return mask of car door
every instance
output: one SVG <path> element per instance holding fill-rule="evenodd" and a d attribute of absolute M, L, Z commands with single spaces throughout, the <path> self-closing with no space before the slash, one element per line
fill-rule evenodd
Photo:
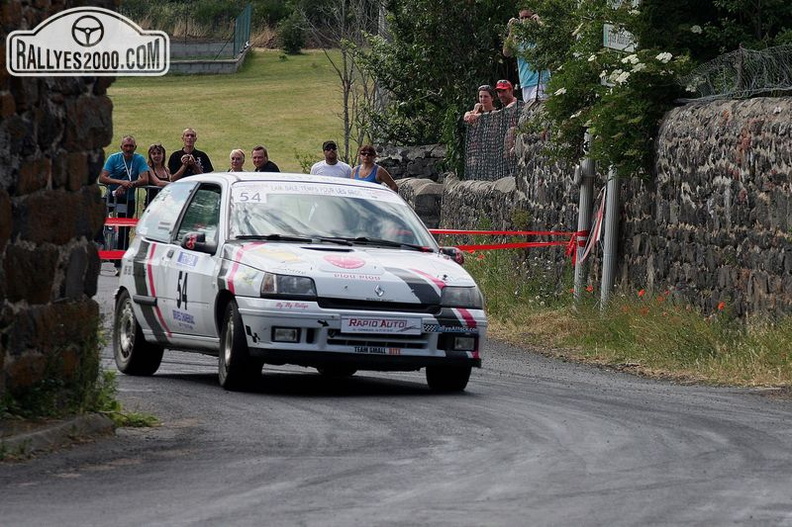
<path fill-rule="evenodd" d="M 194 192 L 183 213 L 172 244 L 163 262 L 165 269 L 163 276 L 165 281 L 161 289 L 161 299 L 171 331 L 188 339 L 214 338 L 218 336 L 214 316 L 214 302 L 217 291 L 217 274 L 219 266 L 219 248 L 214 254 L 188 249 L 180 246 L 188 233 L 203 233 L 208 241 L 217 245 L 219 238 L 221 203 L 221 186 L 204 183 Z"/>
<path fill-rule="evenodd" d="M 135 234 L 137 251 L 132 262 L 132 281 L 129 287 L 138 311 L 137 315 L 145 332 L 151 332 L 158 341 L 167 345 L 172 336 L 170 320 L 167 314 L 165 293 L 167 289 L 168 279 L 167 275 L 170 258 L 174 251 L 173 241 L 181 213 L 198 183 L 185 181 L 166 186 L 152 202 L 136 227 Z"/>

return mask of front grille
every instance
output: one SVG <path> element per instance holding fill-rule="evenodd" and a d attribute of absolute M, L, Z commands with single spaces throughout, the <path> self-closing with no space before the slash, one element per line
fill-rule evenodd
<path fill-rule="evenodd" d="M 440 305 L 432 304 L 428 305 L 424 304 L 385 302 L 335 298 L 319 298 L 318 303 L 321 308 L 337 310 L 381 311 L 388 312 L 402 312 L 432 314 L 435 315 L 440 313 L 441 309 Z"/>
<path fill-rule="evenodd" d="M 330 330 L 328 333 L 327 343 L 330 345 L 353 346 L 382 347 L 388 347 L 408 349 L 422 349 L 426 347 L 428 343 L 428 339 L 426 334 L 418 335 L 390 335 L 354 334 L 342 333 L 336 330 Z"/>

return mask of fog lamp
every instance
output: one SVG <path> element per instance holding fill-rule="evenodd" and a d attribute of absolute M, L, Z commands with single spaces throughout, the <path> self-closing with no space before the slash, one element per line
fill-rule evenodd
<path fill-rule="evenodd" d="M 284 328 L 274 327 L 272 331 L 272 342 L 285 342 L 294 343 L 299 342 L 300 334 L 300 330 L 296 328 Z"/>

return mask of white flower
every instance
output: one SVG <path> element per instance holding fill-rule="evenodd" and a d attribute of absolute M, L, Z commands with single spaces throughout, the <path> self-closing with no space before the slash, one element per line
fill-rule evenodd
<path fill-rule="evenodd" d="M 607 75 L 608 75 L 606 70 L 602 70 L 604 71 L 601 71 L 600 76 L 599 74 L 600 79 L 603 79 L 607 77 Z"/>
<path fill-rule="evenodd" d="M 667 63 L 671 60 L 673 56 L 671 53 L 667 52 L 662 52 L 664 53 L 661 53 L 656 56 L 656 60 L 657 60 L 663 63 Z"/>
<path fill-rule="evenodd" d="M 639 60 L 636 54 L 632 54 L 625 57 L 620 61 L 625 64 L 629 63 L 632 64 L 636 64 L 640 61 Z"/>
<path fill-rule="evenodd" d="M 555 96 L 559 96 L 567 93 L 567 89 L 562 87 L 555 92 L 554 93 Z"/>
<path fill-rule="evenodd" d="M 639 64 L 634 65 L 631 71 L 634 73 L 637 72 L 644 70 L 646 68 L 646 64 L 642 63 L 637 63 Z"/>
<path fill-rule="evenodd" d="M 593 62 L 597 57 L 595 53 L 588 58 L 588 62 Z"/>
<path fill-rule="evenodd" d="M 631 9 L 629 12 L 630 15 L 636 16 L 641 13 L 640 12 L 640 11 L 636 9 Z"/>
<path fill-rule="evenodd" d="M 570 116 L 570 119 L 572 119 L 576 118 L 580 116 L 582 112 L 582 110 L 579 110 Z"/>
<path fill-rule="evenodd" d="M 617 70 L 612 73 L 609 80 L 615 84 L 625 84 L 629 78 L 630 73 L 625 71 Z"/>
<path fill-rule="evenodd" d="M 702 28 L 698 25 L 693 25 L 690 29 L 691 32 L 697 34 L 703 33 L 702 32 Z"/>

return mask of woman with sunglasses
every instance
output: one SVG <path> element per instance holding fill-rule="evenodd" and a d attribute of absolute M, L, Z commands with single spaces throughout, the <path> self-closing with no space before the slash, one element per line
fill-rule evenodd
<path fill-rule="evenodd" d="M 378 183 L 387 185 L 393 191 L 398 192 L 398 188 L 395 182 L 387 170 L 374 162 L 377 156 L 376 151 L 372 145 L 367 144 L 360 147 L 359 152 L 360 164 L 353 169 L 350 177 L 357 180 L 361 180 Z"/>
<path fill-rule="evenodd" d="M 482 114 L 491 112 L 496 110 L 494 104 L 495 96 L 495 92 L 490 85 L 483 85 L 478 88 L 478 102 L 475 104 L 473 109 L 465 113 L 463 119 L 465 123 L 471 124 L 475 123 Z"/>

